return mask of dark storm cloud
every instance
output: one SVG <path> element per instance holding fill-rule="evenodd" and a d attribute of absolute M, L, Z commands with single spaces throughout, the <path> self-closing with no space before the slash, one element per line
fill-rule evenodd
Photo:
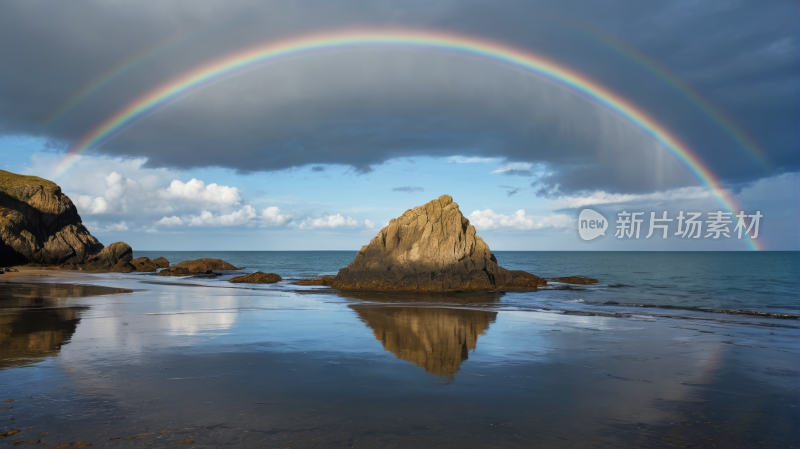
<path fill-rule="evenodd" d="M 423 192 L 425 188 L 414 186 L 404 186 L 400 187 L 397 187 L 392 189 L 392 191 L 399 192 L 413 193 L 416 192 Z"/>
<path fill-rule="evenodd" d="M 497 40 L 547 55 L 624 95 L 697 151 L 714 171 L 731 184 L 798 169 L 796 131 L 800 44 L 796 32 L 795 6 L 792 2 L 704 1 L 643 2 L 633 1 L 474 1 L 393 2 L 300 0 L 293 2 L 174 0 L 154 3 L 82 1 L 18 1 L 0 3 L 0 53 L 4 57 L 0 80 L 0 133 L 44 136 L 57 146 L 68 146 L 121 107 L 161 83 L 201 63 L 255 43 L 298 34 L 350 27 L 411 27 L 448 30 Z M 525 73 L 457 55 L 384 49 L 328 53 L 292 60 L 239 75 L 184 98 L 148 116 L 93 151 L 104 155 L 147 156 L 149 165 L 182 168 L 218 166 L 245 172 L 280 170 L 305 165 L 345 164 L 365 173 L 390 159 L 423 156 L 503 157 L 510 161 L 541 164 L 548 172 L 534 182 L 540 192 L 602 189 L 614 192 L 637 192 L 697 184 L 696 180 L 648 136 L 607 110 L 565 89 Z M 762 169 L 734 140 L 684 95 L 598 39 L 598 30 L 619 38 L 675 73 L 749 133 L 767 152 L 771 169 Z M 158 49 L 142 63 L 134 65 L 49 127 L 41 124 L 92 80 L 148 49 Z"/>

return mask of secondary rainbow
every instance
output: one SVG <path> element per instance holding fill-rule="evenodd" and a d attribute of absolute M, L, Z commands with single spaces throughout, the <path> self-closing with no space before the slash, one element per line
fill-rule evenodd
<path fill-rule="evenodd" d="M 721 111 L 713 105 L 698 92 L 665 67 L 629 44 L 608 33 L 582 22 L 570 21 L 574 27 L 600 43 L 640 66 L 678 91 L 689 100 L 689 102 L 702 111 L 731 137 L 735 140 L 737 144 L 757 160 L 762 167 L 769 168 L 769 164 L 765 152 L 752 138 Z"/>
<path fill-rule="evenodd" d="M 496 42 L 455 34 L 414 30 L 358 30 L 310 35 L 254 46 L 199 66 L 144 94 L 95 127 L 74 145 L 56 170 L 55 177 L 60 176 L 82 152 L 107 140 L 150 112 L 191 92 L 227 77 L 269 62 L 311 53 L 350 48 L 384 46 L 448 51 L 512 66 L 538 75 L 565 86 L 601 104 L 620 115 L 656 140 L 676 157 L 710 192 L 722 207 L 735 215 L 740 209 L 735 200 L 701 159 L 674 135 L 643 111 L 622 97 L 596 82 L 577 72 L 539 55 Z M 747 239 L 749 246 L 755 250 L 762 249 L 754 239 Z"/>
<path fill-rule="evenodd" d="M 60 105 L 51 112 L 41 124 L 42 128 L 48 128 L 88 98 L 112 82 L 136 68 L 140 66 L 145 62 L 168 49 L 178 42 L 178 38 L 174 36 L 143 49 L 132 56 L 120 62 L 105 72 L 93 79 L 70 97 L 67 101 Z"/>

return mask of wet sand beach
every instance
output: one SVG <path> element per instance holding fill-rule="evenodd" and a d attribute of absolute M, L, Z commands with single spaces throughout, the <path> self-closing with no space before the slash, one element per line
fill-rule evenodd
<path fill-rule="evenodd" d="M 23 442 L 40 447 L 192 447 L 359 448 L 414 447 L 640 447 L 751 448 L 800 446 L 798 398 L 800 376 L 797 320 L 736 321 L 721 319 L 587 316 L 491 308 L 499 299 L 491 294 L 416 298 L 337 294 L 330 290 L 273 286 L 191 285 L 191 279 L 161 281 L 148 276 L 45 271 L 5 274 L 0 283 L 0 370 L 2 432 L 20 431 L 2 438 L 2 444 Z"/>

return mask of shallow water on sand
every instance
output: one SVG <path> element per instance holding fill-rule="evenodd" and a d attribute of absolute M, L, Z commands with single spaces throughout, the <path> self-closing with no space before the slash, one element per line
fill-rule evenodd
<path fill-rule="evenodd" d="M 85 283 L 130 291 L 0 284 L 0 400 L 14 400 L 2 404 L 3 431 L 22 430 L 2 442 L 41 441 L 44 447 L 83 442 L 102 447 L 164 446 L 207 447 L 221 446 L 302 448 L 349 447 L 783 447 L 800 445 L 798 433 L 800 380 L 798 321 L 763 318 L 708 319 L 704 316 L 583 316 L 539 309 L 514 309 L 498 294 L 406 296 L 333 294 L 329 289 L 273 285 L 250 288 L 221 283 L 205 286 L 190 279 L 166 279 L 137 275 L 79 275 L 47 281 Z"/>

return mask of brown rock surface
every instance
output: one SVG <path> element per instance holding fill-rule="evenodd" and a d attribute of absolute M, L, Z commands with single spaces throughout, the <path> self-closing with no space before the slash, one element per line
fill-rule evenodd
<path fill-rule="evenodd" d="M 554 282 L 566 283 L 571 284 L 592 284 L 600 282 L 596 279 L 574 276 L 567 277 L 561 277 L 548 279 Z"/>
<path fill-rule="evenodd" d="M 390 221 L 367 246 L 363 246 L 352 263 L 339 271 L 332 286 L 343 291 L 407 291 L 430 292 L 493 290 L 533 290 L 546 284 L 545 280 L 529 273 L 502 269 L 488 246 L 476 233 L 475 229 L 464 216 L 450 196 L 445 195 L 426 204 L 407 211 L 401 216 Z"/>
<path fill-rule="evenodd" d="M 319 278 L 309 279 L 301 279 L 293 283 L 297 285 L 320 286 L 331 286 L 333 283 L 335 278 L 332 276 L 323 276 Z"/>
<path fill-rule="evenodd" d="M 85 269 L 91 271 L 105 271 L 115 267 L 115 269 L 109 271 L 122 272 L 135 271 L 135 269 L 129 262 L 133 259 L 132 248 L 127 244 L 123 242 L 117 242 L 105 247 L 97 254 L 89 257 L 85 262 Z"/>
<path fill-rule="evenodd" d="M 209 270 L 216 270 L 227 271 L 240 270 L 244 268 L 239 268 L 221 259 L 205 258 L 201 259 L 186 261 L 179 263 L 175 266 L 187 268 L 188 270 L 197 272 Z"/>
<path fill-rule="evenodd" d="M 130 261 L 130 264 L 134 267 L 136 272 L 151 272 L 155 271 L 160 267 L 156 264 L 150 259 L 146 257 L 140 257 Z"/>
<path fill-rule="evenodd" d="M 152 261 L 157 267 L 158 268 L 167 268 L 171 265 L 167 259 L 163 257 L 158 257 L 160 258 L 153 259 Z"/>
<path fill-rule="evenodd" d="M 162 276 L 189 276 L 197 273 L 191 273 L 187 268 L 183 267 L 176 267 L 167 268 L 158 272 L 157 275 Z"/>
<path fill-rule="evenodd" d="M 103 246 L 83 225 L 77 210 L 72 202 L 55 183 L 38 177 L 18 175 L 0 169 L 0 265 L 12 265 L 28 263 L 51 264 L 74 263 L 83 263 L 88 257 L 101 251 Z"/>
<path fill-rule="evenodd" d="M 278 274 L 272 273 L 255 272 L 251 274 L 242 276 L 235 277 L 229 280 L 229 282 L 236 283 L 275 283 L 281 281 L 282 279 Z"/>
<path fill-rule="evenodd" d="M 185 276 L 194 275 L 211 270 L 228 271 L 239 270 L 244 269 L 236 267 L 229 263 L 221 259 L 206 258 L 200 259 L 182 262 L 174 266 L 158 272 L 158 275 L 163 276 Z"/>

